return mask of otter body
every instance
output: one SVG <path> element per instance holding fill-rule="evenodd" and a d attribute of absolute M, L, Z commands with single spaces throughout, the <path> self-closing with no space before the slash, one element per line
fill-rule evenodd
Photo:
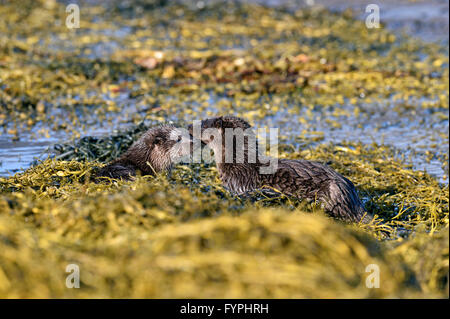
<path fill-rule="evenodd" d="M 262 189 L 269 187 L 276 189 L 284 194 L 311 201 L 317 200 L 322 203 L 325 210 L 329 215 L 337 218 L 354 222 L 359 222 L 363 217 L 365 222 L 371 220 L 365 217 L 366 213 L 354 186 L 351 181 L 326 166 L 319 163 L 303 160 L 297 160 L 279 159 L 277 171 L 272 174 L 260 174 L 258 170 L 258 165 L 247 167 L 238 166 L 230 164 L 218 164 L 219 175 L 225 187 L 235 194 L 242 194 L 257 189 Z"/>
<path fill-rule="evenodd" d="M 203 134 L 200 140 L 222 156 L 216 157 L 216 163 L 220 178 L 226 188 L 235 194 L 241 194 L 258 189 L 273 188 L 287 195 L 311 201 L 319 201 L 330 216 L 352 222 L 367 222 L 371 220 L 358 196 L 355 188 L 352 182 L 330 168 L 319 163 L 303 160 L 275 159 L 277 167 L 274 172 L 267 174 L 261 174 L 260 168 L 266 166 L 270 158 L 258 154 L 256 149 L 256 160 L 252 162 L 248 161 L 249 145 L 244 139 L 244 162 L 226 162 L 224 156 L 227 151 L 225 147 L 225 137 L 219 143 L 209 136 Z M 206 129 L 215 128 L 223 135 L 226 128 L 239 128 L 246 131 L 250 126 L 247 122 L 239 118 L 231 116 L 225 116 L 201 121 L 201 128 L 202 134 Z M 233 143 L 233 153 L 236 153 L 236 144 Z M 189 128 L 191 135 L 193 130 L 191 125 Z"/>
<path fill-rule="evenodd" d="M 186 152 L 180 143 L 182 139 L 181 132 L 171 125 L 162 125 L 162 126 L 151 128 L 142 135 L 125 153 L 115 160 L 111 161 L 108 165 L 100 169 L 97 173 L 97 177 L 106 177 L 119 179 L 130 180 L 139 172 L 143 175 L 154 175 L 160 172 L 170 169 L 175 159 L 183 156 Z"/>

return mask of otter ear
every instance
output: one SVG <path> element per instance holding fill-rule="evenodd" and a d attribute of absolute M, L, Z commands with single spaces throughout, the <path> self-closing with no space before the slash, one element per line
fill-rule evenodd
<path fill-rule="evenodd" d="M 223 117 L 221 117 L 223 116 L 219 117 L 215 120 L 214 125 L 217 128 L 223 128 Z"/>
<path fill-rule="evenodd" d="M 163 140 L 164 139 L 160 136 L 155 136 L 153 143 L 157 145 L 158 145 L 162 144 Z"/>

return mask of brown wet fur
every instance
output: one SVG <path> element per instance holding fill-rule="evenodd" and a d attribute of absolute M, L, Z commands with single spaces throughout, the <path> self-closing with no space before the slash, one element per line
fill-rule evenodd
<path fill-rule="evenodd" d="M 171 154 L 171 149 L 178 141 L 171 139 L 171 133 L 175 128 L 170 125 L 163 125 L 157 127 L 151 128 L 142 135 L 125 153 L 115 160 L 111 161 L 108 165 L 100 169 L 97 173 L 97 177 L 105 177 L 119 179 L 130 180 L 139 173 L 142 175 L 154 175 L 160 172 L 170 169 L 172 165 Z"/>
<path fill-rule="evenodd" d="M 258 189 L 273 188 L 285 194 L 310 201 L 318 201 L 330 216 L 350 222 L 369 222 L 372 218 L 365 210 L 363 205 L 352 182 L 346 178 L 325 165 L 315 162 L 303 160 L 277 159 L 278 165 L 276 172 L 271 174 L 261 174 L 259 170 L 261 166 L 268 165 L 267 161 L 262 161 L 263 156 L 257 155 L 255 163 L 248 163 L 248 140 L 244 139 L 244 163 L 227 163 L 223 160 L 219 163 L 216 163 L 221 181 L 233 194 L 241 194 Z M 241 128 L 245 130 L 251 127 L 248 122 L 240 118 L 231 116 L 220 117 L 207 119 L 202 121 L 201 126 L 202 133 L 207 128 L 216 128 L 222 131 L 222 155 L 223 159 L 225 155 L 225 145 L 224 128 Z M 202 142 L 211 146 L 211 141 L 206 137 L 202 136 Z M 192 124 L 188 130 L 193 133 Z M 233 153 L 235 153 L 235 144 L 233 144 Z"/>

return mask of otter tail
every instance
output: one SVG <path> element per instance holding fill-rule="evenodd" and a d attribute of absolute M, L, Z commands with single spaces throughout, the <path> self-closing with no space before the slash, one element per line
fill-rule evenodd
<path fill-rule="evenodd" d="M 337 203 L 332 207 L 326 211 L 332 216 L 349 222 L 354 222 L 358 223 L 361 222 L 366 224 L 372 222 L 373 217 L 366 211 L 362 205 L 360 206 L 354 207 L 341 203 Z"/>
<path fill-rule="evenodd" d="M 351 222 L 356 222 L 369 223 L 374 217 L 365 210 L 353 184 L 348 179 L 344 178 L 341 180 L 337 180 L 330 183 L 328 197 L 325 201 L 325 208 L 328 214 L 336 218 Z"/>

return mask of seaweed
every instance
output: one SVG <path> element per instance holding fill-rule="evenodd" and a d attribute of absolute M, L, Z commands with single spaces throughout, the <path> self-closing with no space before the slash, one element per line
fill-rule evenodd
<path fill-rule="evenodd" d="M 18 140 L 61 133 L 66 140 L 51 146 L 51 156 L 12 176 L 0 177 L 0 297 L 58 298 L 83 297 L 182 298 L 448 298 L 448 243 L 449 221 L 448 156 L 448 47 L 395 34 L 384 28 L 369 31 L 350 12 L 334 13 L 318 7 L 291 10 L 250 4 L 202 2 L 204 7 L 164 1 L 109 2 L 104 5 L 83 2 L 83 28 L 68 31 L 64 24 L 65 6 L 57 1 L 23 1 L 19 9 L 12 1 L 0 4 L 0 124 L 7 139 Z M 98 184 L 92 180 L 93 171 L 120 155 L 149 127 L 166 121 L 182 123 L 218 114 L 232 114 L 246 118 L 251 124 L 280 127 L 279 157 L 311 159 L 328 165 L 354 182 L 366 208 L 377 217 L 369 224 L 344 224 L 325 216 L 320 207 L 278 194 L 253 193 L 236 198 L 223 188 L 213 164 L 181 164 L 155 177 L 139 176 L 133 181 L 112 180 Z M 389 125 L 414 133 L 398 143 L 385 143 L 376 133 Z M 70 264 L 80 265 L 81 289 L 67 289 L 65 268 Z M 381 272 L 380 289 L 367 288 L 368 265 L 377 265 Z M 436 161 L 443 167 L 439 177 L 416 167 L 418 158 L 425 162 Z M 374 135 L 373 142 L 336 139 L 345 128 L 352 134 Z M 106 128 L 104 135 L 92 134 L 97 127 Z"/>

